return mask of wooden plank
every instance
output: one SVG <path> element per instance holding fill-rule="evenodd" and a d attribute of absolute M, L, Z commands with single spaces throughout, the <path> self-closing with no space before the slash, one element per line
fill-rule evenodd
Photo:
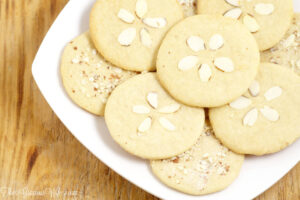
<path fill-rule="evenodd" d="M 120 199 L 124 200 L 131 199 L 157 199 L 122 178 L 103 164 L 84 148 L 66 129 L 52 111 L 40 93 L 31 75 L 31 64 L 43 38 L 58 14 L 67 2 L 67 0 L 0 0 L 0 7 L 0 120 L 0 199 Z M 278 199 L 300 199 L 300 163 L 294 169 L 272 188 L 257 198 L 257 200 Z"/>

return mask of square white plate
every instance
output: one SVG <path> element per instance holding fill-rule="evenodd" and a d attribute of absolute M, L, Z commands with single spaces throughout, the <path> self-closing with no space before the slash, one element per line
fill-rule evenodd
<path fill-rule="evenodd" d="M 130 155 L 121 149 L 112 139 L 105 125 L 103 118 L 95 116 L 86 112 L 78 107 L 70 100 L 65 92 L 60 78 L 59 69 L 60 60 L 62 51 L 67 42 L 71 40 L 88 29 L 88 18 L 90 10 L 95 0 L 70 0 L 66 6 L 58 17 L 45 38 L 37 54 L 32 67 L 33 76 L 37 84 L 45 98 L 55 113 L 75 137 L 100 160 L 119 174 L 131 182 L 150 193 L 156 196 L 164 199 L 181 200 L 221 200 L 252 199 L 270 187 L 289 171 L 299 161 L 300 155 L 300 140 L 281 152 L 271 155 L 260 157 L 251 156 L 247 157 L 237 180 L 225 190 L 214 194 L 203 196 L 192 196 L 181 193 L 167 187 L 158 181 L 151 172 L 148 162 Z M 295 4 L 296 10 L 300 11 L 300 0 L 294 0 Z"/>

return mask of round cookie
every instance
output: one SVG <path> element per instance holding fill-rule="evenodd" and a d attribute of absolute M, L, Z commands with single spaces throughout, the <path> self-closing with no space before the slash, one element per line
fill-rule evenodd
<path fill-rule="evenodd" d="M 199 138 L 196 144 L 189 150 L 173 158 L 162 160 L 152 160 L 151 165 L 153 173 L 164 183 L 170 187 L 185 193 L 195 195 L 201 195 L 219 191 L 230 185 L 238 176 L 244 160 L 244 156 L 232 152 L 225 147 L 214 137 L 213 132 L 210 126 L 206 126 L 206 127 Z"/>
<path fill-rule="evenodd" d="M 183 18 L 183 12 L 177 0 L 98 0 L 95 4 L 90 15 L 90 29 L 92 38 L 98 51 L 110 62 L 124 69 L 136 71 L 154 71 L 157 51 L 161 42 L 161 41 L 170 27 Z"/>
<path fill-rule="evenodd" d="M 244 93 L 256 76 L 260 59 L 258 47 L 253 36 L 250 33 L 241 23 L 236 20 L 214 15 L 196 15 L 185 19 L 173 27 L 168 33 L 163 41 L 158 53 L 157 62 L 157 71 L 159 79 L 162 84 L 174 98 L 188 105 L 200 107 L 214 107 L 223 105 L 233 100 Z"/>
<path fill-rule="evenodd" d="M 108 97 L 114 88 L 125 80 L 135 75 L 135 72 L 125 71 L 110 64 L 105 61 L 102 56 L 98 54 L 91 40 L 88 31 L 68 43 L 63 52 L 61 63 L 61 75 L 65 89 L 72 100 L 79 106 L 88 111 L 97 115 L 103 115 L 106 102 Z"/>
<path fill-rule="evenodd" d="M 265 50 L 270 48 L 280 41 L 288 29 L 291 23 L 293 15 L 293 0 L 250 0 L 198 0 L 197 9 L 198 14 L 217 14 L 240 20 L 244 24 L 248 27 L 249 31 L 252 32 L 258 43 L 260 50 Z"/>
<path fill-rule="evenodd" d="M 194 108 L 179 104 L 168 95 L 159 84 L 155 73 L 146 73 L 132 78 L 122 84 L 115 89 L 108 100 L 105 111 L 105 120 L 111 135 L 116 142 L 123 148 L 130 153 L 143 158 L 150 159 L 159 159 L 171 157 L 179 154 L 185 151 L 195 144 L 203 129 L 205 117 L 204 110 L 199 108 Z"/>
<path fill-rule="evenodd" d="M 286 34 L 282 40 L 275 46 L 268 50 L 261 52 L 261 61 L 264 62 L 269 62 L 290 68 L 299 75 L 300 75 L 300 13 L 296 13 L 293 19 L 292 25 L 291 26 Z"/>
<path fill-rule="evenodd" d="M 225 146 L 238 153 L 247 154 L 262 155 L 276 152 L 281 150 L 286 147 L 300 137 L 300 128 L 299 124 L 300 116 L 300 78 L 290 70 L 280 66 L 268 63 L 262 63 L 257 77 L 249 89 L 249 91 L 228 105 L 222 107 L 209 109 L 209 117 L 216 136 Z"/>

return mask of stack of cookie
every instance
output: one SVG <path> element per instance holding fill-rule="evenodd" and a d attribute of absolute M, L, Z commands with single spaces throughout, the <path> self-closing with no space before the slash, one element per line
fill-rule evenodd
<path fill-rule="evenodd" d="M 65 89 L 75 103 L 90 112 L 104 117 L 112 137 L 123 149 L 132 154 L 145 159 L 149 159 L 154 174 L 166 185 L 183 192 L 195 195 L 207 194 L 224 189 L 236 179 L 243 163 L 245 154 L 262 155 L 278 152 L 292 143 L 300 136 L 300 19 L 297 13 L 294 19 L 292 0 L 198 0 L 197 4 L 192 0 L 98 0 L 91 11 L 90 20 L 90 31 L 83 34 L 69 43 L 66 47 L 62 57 L 61 72 Z M 190 17 L 196 10 L 198 14 Z"/>

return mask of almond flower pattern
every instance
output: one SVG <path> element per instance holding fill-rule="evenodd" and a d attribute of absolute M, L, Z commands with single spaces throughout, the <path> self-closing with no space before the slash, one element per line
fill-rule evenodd
<path fill-rule="evenodd" d="M 243 18 L 242 21 L 243 23 L 248 29 L 251 33 L 254 33 L 259 31 L 260 27 L 258 23 L 253 14 L 249 13 L 244 13 L 240 5 L 240 0 L 226 0 L 224 1 L 233 7 L 233 8 L 225 12 L 224 15 L 226 17 L 234 18 L 235 19 L 240 19 L 243 14 Z M 269 15 L 273 13 L 275 9 L 275 6 L 271 3 L 258 3 L 254 5 L 253 11 L 258 14 L 264 16 Z M 253 0 L 248 0 L 246 1 L 250 2 Z"/>
<path fill-rule="evenodd" d="M 198 56 L 192 55 L 191 56 L 187 56 L 183 58 L 179 61 L 178 66 L 179 70 L 184 71 L 188 70 L 192 68 L 200 66 L 199 67 L 199 71 L 198 69 L 199 76 L 202 82 L 207 82 L 211 79 L 212 75 L 212 70 L 210 65 L 206 63 L 203 63 L 199 65 L 200 60 Z M 186 42 L 188 46 L 193 52 L 198 53 L 198 52 L 206 50 L 206 45 L 212 51 L 216 51 L 220 49 L 224 46 L 224 39 L 222 35 L 218 34 L 214 34 L 210 39 L 208 45 L 205 44 L 204 40 L 201 37 L 197 36 L 190 36 L 186 41 Z M 218 57 L 214 59 L 213 63 L 215 67 L 219 70 L 223 72 L 233 72 L 234 70 L 234 64 L 231 58 L 227 57 Z"/>
<path fill-rule="evenodd" d="M 133 24 L 137 17 L 140 22 L 148 27 L 158 29 L 165 27 L 167 25 L 167 21 L 165 18 L 161 17 L 148 17 L 144 18 L 144 17 L 147 13 L 148 9 L 148 5 L 146 0 L 137 0 L 136 5 L 135 11 L 135 15 L 128 11 L 128 10 L 121 8 L 118 13 L 117 17 L 125 23 L 129 24 Z M 118 42 L 123 46 L 130 46 L 136 37 L 136 32 L 137 32 L 136 28 L 132 27 L 129 27 L 124 30 L 119 34 L 118 38 Z M 142 44 L 147 47 L 151 47 L 152 43 L 152 39 L 148 29 L 145 27 L 140 30 L 139 35 L 140 33 L 140 39 Z"/>
<path fill-rule="evenodd" d="M 244 116 L 243 123 L 246 126 L 254 126 L 254 125 L 257 120 L 259 112 L 268 120 L 274 122 L 278 121 L 280 116 L 279 115 L 278 111 L 266 105 L 262 108 L 253 108 Z M 246 97 L 242 96 L 237 99 L 228 105 L 231 107 L 238 110 L 248 108 L 252 103 L 251 99 L 250 99 Z M 278 86 L 276 86 L 269 88 L 264 94 L 264 99 L 268 102 L 278 98 L 282 95 L 282 88 Z M 260 91 L 260 86 L 258 81 L 254 81 L 250 87 L 249 92 L 252 97 L 256 97 L 259 95 Z"/>
<path fill-rule="evenodd" d="M 159 108 L 158 107 L 158 96 L 156 92 L 149 92 L 146 98 L 148 103 L 150 107 L 142 105 L 136 105 L 132 107 L 132 111 L 137 114 L 149 114 L 151 110 L 151 109 L 162 114 L 171 114 L 177 112 L 180 108 L 181 107 L 179 104 L 175 103 Z M 138 134 L 140 135 L 144 133 L 150 129 L 152 125 L 153 117 L 149 116 L 141 122 L 137 129 Z M 165 129 L 169 131 L 174 131 L 176 130 L 176 126 L 166 118 L 164 117 L 159 117 L 159 122 L 161 126 Z"/>

